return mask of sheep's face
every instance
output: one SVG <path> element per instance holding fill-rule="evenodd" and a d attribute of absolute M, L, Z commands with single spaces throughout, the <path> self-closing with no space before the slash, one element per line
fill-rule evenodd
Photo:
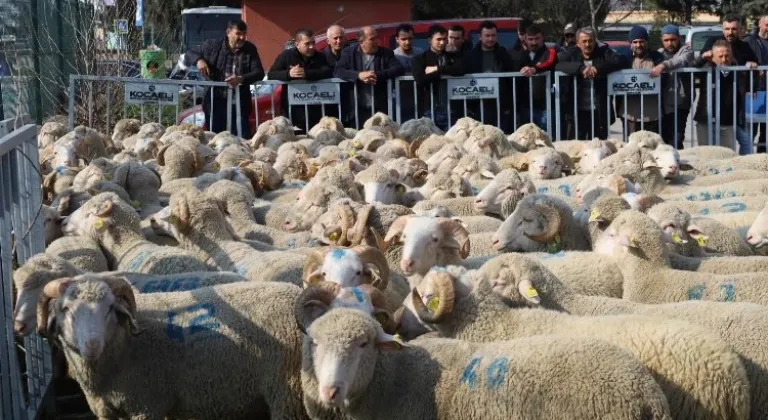
<path fill-rule="evenodd" d="M 121 299 L 117 299 L 110 288 L 102 281 L 87 280 L 76 282 L 62 282 L 59 287 L 64 289 L 62 295 L 55 303 L 54 316 L 59 338 L 69 349 L 75 349 L 79 356 L 88 361 L 98 360 L 104 350 L 106 343 L 110 341 L 120 326 L 122 318 L 131 316 Z"/>
<path fill-rule="evenodd" d="M 610 149 L 601 141 L 597 147 L 590 145 L 584 148 L 579 155 L 579 172 L 585 174 L 592 173 L 598 166 L 601 161 L 610 155 Z"/>
<path fill-rule="evenodd" d="M 366 270 L 358 254 L 351 250 L 347 249 L 336 249 L 325 254 L 323 265 L 319 269 L 321 274 L 326 281 L 337 283 L 346 288 L 358 286 L 364 283 L 364 278 Z"/>
<path fill-rule="evenodd" d="M 43 227 L 46 246 L 63 235 L 62 228 L 62 218 L 55 209 L 49 206 L 43 205 L 41 210 L 41 214 L 43 221 Z"/>
<path fill-rule="evenodd" d="M 77 187 L 80 190 L 86 190 L 93 187 L 96 184 L 101 181 L 108 181 L 112 179 L 112 173 L 115 167 L 111 163 L 94 161 L 92 162 L 77 174 L 73 182 L 73 186 Z"/>
<path fill-rule="evenodd" d="M 748 230 L 746 239 L 749 244 L 758 249 L 763 247 L 768 244 L 768 207 L 764 207 Z"/>
<path fill-rule="evenodd" d="M 532 159 L 529 169 L 530 176 L 534 179 L 555 179 L 561 176 L 563 169 L 563 163 L 561 158 L 555 154 L 551 153 L 539 154 Z"/>
<path fill-rule="evenodd" d="M 503 174 L 499 174 L 484 188 L 477 194 L 474 204 L 475 208 L 486 213 L 498 214 L 502 214 L 502 204 L 506 201 L 511 200 L 515 201 L 508 207 L 512 209 L 516 208 L 517 204 L 524 196 L 535 193 L 535 185 L 527 178 L 516 173 L 510 173 L 511 170 L 505 170 Z"/>
<path fill-rule="evenodd" d="M 463 155 L 462 150 L 457 146 L 453 144 L 447 144 L 427 159 L 425 162 L 430 173 L 436 173 L 442 169 L 446 170 L 454 168 L 456 166 Z"/>
<path fill-rule="evenodd" d="M 545 251 L 548 245 L 537 241 L 531 238 L 543 234 L 548 228 L 551 222 L 548 218 L 547 215 L 530 202 L 521 202 L 512 214 L 501 224 L 494 236 L 493 247 L 499 251 L 514 252 L 528 252 Z"/>
<path fill-rule="evenodd" d="M 458 258 L 449 254 L 458 253 L 461 258 L 466 258 L 469 253 L 469 238 L 466 230 L 459 221 L 442 218 L 415 216 L 397 220 L 390 228 L 384 240 L 389 241 L 402 242 L 403 246 L 400 267 L 406 275 L 423 274 L 427 273 L 431 267 L 442 264 L 446 261 Z M 404 223 L 398 221 L 404 219 Z"/>
<path fill-rule="evenodd" d="M 630 181 L 617 174 L 602 175 L 590 174 L 583 179 L 577 185 L 575 194 L 578 202 L 581 203 L 584 196 L 590 191 L 601 188 L 612 191 L 614 194 L 619 195 L 623 194 L 628 191 L 633 192 L 640 191 L 639 187 L 634 184 Z"/>
<path fill-rule="evenodd" d="M 175 224 L 171 222 L 171 210 L 170 206 L 167 206 L 150 217 L 151 227 L 156 234 L 161 235 L 170 236 L 178 240 L 181 238 L 180 232 Z"/>
<path fill-rule="evenodd" d="M 307 330 L 309 336 L 304 345 L 304 352 L 311 352 L 312 368 L 318 383 L 318 396 L 321 403 L 326 406 L 349 406 L 349 395 L 360 395 L 372 380 L 379 351 L 400 349 L 403 345 L 384 332 L 375 320 L 370 315 L 358 310 L 341 308 L 329 311 L 315 320 Z"/>
<path fill-rule="evenodd" d="M 645 214 L 630 210 L 620 214 L 599 238 L 593 246 L 594 252 L 604 255 L 612 256 L 617 259 L 624 258 L 635 254 L 646 260 L 659 259 L 663 256 L 663 233 L 656 223 Z"/>
<path fill-rule="evenodd" d="M 104 193 L 90 199 L 82 206 L 69 216 L 64 218 L 62 222 L 63 231 L 66 235 L 87 237 L 96 241 L 100 240 L 102 236 L 113 223 L 112 217 L 114 209 L 124 204 L 120 198 L 114 193 Z M 135 231 L 139 231 L 139 226 L 138 214 L 134 218 L 127 217 L 120 223 L 127 223 L 131 226 L 124 227 L 131 228 Z M 135 210 L 131 210 L 135 215 Z"/>
<path fill-rule="evenodd" d="M 653 207 L 647 212 L 648 216 L 656 222 L 663 231 L 664 241 L 671 244 L 686 244 L 692 240 L 688 232 L 690 224 L 690 215 L 671 205 L 662 204 Z M 699 230 L 694 226 L 693 232 Z"/>
<path fill-rule="evenodd" d="M 151 137 L 141 137 L 136 140 L 133 151 L 140 160 L 143 161 L 155 158 L 159 150 L 159 142 Z"/>
<path fill-rule="evenodd" d="M 310 230 L 312 226 L 328 209 L 328 204 L 332 199 L 343 198 L 347 196 L 339 191 L 333 191 L 329 192 L 320 186 L 308 185 L 299 192 L 292 214 L 286 216 L 283 226 L 284 230 L 291 232 L 306 231 Z"/>
<path fill-rule="evenodd" d="M 662 176 L 666 179 L 674 179 L 679 175 L 680 167 L 680 163 L 679 152 L 673 148 L 669 147 L 660 146 L 652 152 L 654 158 L 660 169 Z"/>
<path fill-rule="evenodd" d="M 390 204 L 395 203 L 397 187 L 400 185 L 393 180 L 390 182 L 385 183 L 377 182 L 367 182 L 363 183 L 364 197 L 366 203 L 372 204 L 378 202 L 384 204 Z"/>
<path fill-rule="evenodd" d="M 479 273 L 479 281 L 484 281 L 492 288 L 493 292 L 500 296 L 508 305 L 516 307 L 539 304 L 540 300 L 538 292 L 534 286 L 532 279 L 540 280 L 546 275 L 539 264 L 519 254 L 506 254 L 491 260 L 483 266 Z"/>
<path fill-rule="evenodd" d="M 54 147 L 54 156 L 52 164 L 54 168 L 65 167 L 75 167 L 78 165 L 78 161 L 76 153 L 73 147 L 69 147 L 61 145 Z"/>

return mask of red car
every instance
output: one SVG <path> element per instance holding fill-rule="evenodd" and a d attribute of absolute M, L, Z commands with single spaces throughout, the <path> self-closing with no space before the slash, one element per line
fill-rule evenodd
<path fill-rule="evenodd" d="M 492 20 L 498 27 L 498 43 L 508 49 L 518 42 L 517 30 L 519 18 L 491 18 L 489 19 L 459 19 L 416 21 L 409 22 L 414 28 L 414 38 L 413 45 L 424 50 L 429 49 L 428 38 L 428 30 L 431 25 L 440 24 L 448 29 L 454 25 L 461 25 L 465 30 L 465 36 L 472 45 L 479 43 L 480 25 L 484 20 Z M 259 116 L 258 123 L 280 115 L 282 86 L 268 85 L 259 85 L 258 87 L 252 86 L 251 91 L 256 107 L 250 117 L 252 133 L 256 130 L 257 122 L 255 113 L 257 107 Z M 395 29 L 403 22 L 371 25 L 377 30 L 380 45 L 393 49 L 397 48 Z M 187 122 L 202 125 L 204 119 L 201 107 L 199 105 L 180 113 L 177 123 Z M 355 44 L 360 27 L 355 28 L 345 28 L 347 39 L 350 45 Z M 324 32 L 315 37 L 317 51 L 321 50 L 327 46 L 327 39 Z"/>

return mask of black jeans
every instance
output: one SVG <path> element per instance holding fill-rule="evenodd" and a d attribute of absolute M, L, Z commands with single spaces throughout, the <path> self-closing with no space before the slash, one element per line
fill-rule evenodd
<path fill-rule="evenodd" d="M 214 98 L 213 103 L 213 111 L 211 116 L 210 99 L 207 101 L 204 100 L 203 107 L 205 118 L 209 131 L 216 133 L 226 131 L 227 127 L 227 100 Z M 249 107 L 241 105 L 241 115 L 240 124 L 242 128 L 242 132 L 240 136 L 245 139 L 249 139 L 253 136 L 250 125 L 249 119 L 252 109 Z M 235 104 L 233 102 L 231 114 L 231 127 L 230 132 L 235 135 L 238 135 L 237 123 L 237 113 Z"/>
<path fill-rule="evenodd" d="M 582 110 L 578 110 L 578 126 L 579 127 L 574 127 L 575 139 L 584 140 L 590 140 L 597 137 L 603 140 L 608 139 L 609 130 L 605 117 L 599 114 L 601 113 Z M 594 116 L 594 134 L 592 131 L 592 119 Z"/>
<path fill-rule="evenodd" d="M 678 151 L 684 149 L 685 130 L 689 113 L 689 109 L 684 109 L 678 108 L 677 113 L 671 113 L 663 115 L 662 120 L 661 135 L 666 144 L 674 146 Z M 675 122 L 677 119 L 677 129 L 675 129 Z M 677 142 L 675 142 L 675 136 L 677 136 Z"/>

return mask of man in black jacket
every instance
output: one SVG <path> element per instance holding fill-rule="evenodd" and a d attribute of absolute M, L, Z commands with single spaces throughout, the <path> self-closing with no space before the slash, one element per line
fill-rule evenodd
<path fill-rule="evenodd" d="M 294 36 L 294 47 L 283 51 L 276 59 L 268 73 L 268 79 L 287 82 L 295 80 L 306 80 L 311 81 L 332 78 L 333 69 L 327 64 L 324 54 L 316 53 L 314 48 L 315 44 L 312 31 L 308 29 L 299 29 Z M 288 96 L 288 88 L 284 85 L 282 93 L 282 112 L 284 116 L 289 116 L 296 127 L 308 129 L 309 120 L 315 120 L 304 115 L 304 105 L 293 106 L 289 113 Z M 322 107 L 315 105 L 310 113 L 315 115 L 318 121 L 322 116 Z"/>
<path fill-rule="evenodd" d="M 333 25 L 328 28 L 326 33 L 327 43 L 327 47 L 321 51 L 325 57 L 326 61 L 331 68 L 335 68 L 337 62 L 340 58 L 343 50 L 346 46 L 346 37 L 344 28 L 338 25 Z"/>
<path fill-rule="evenodd" d="M 558 62 L 555 69 L 576 78 L 578 91 L 576 103 L 574 105 L 572 87 L 573 83 L 569 80 L 561 80 L 562 96 L 568 126 L 565 138 L 590 139 L 597 137 L 604 139 L 608 137 L 610 125 L 616 120 L 612 107 L 607 107 L 607 75 L 612 72 L 621 69 L 621 63 L 619 59 L 608 46 L 597 46 L 596 35 L 592 28 L 585 27 L 577 31 L 577 48 L 566 49 L 558 55 Z M 594 102 L 592 102 L 591 89 L 594 81 Z M 592 123 L 594 117 L 594 132 L 592 132 Z M 578 131 L 574 128 L 578 121 Z"/>
<path fill-rule="evenodd" d="M 342 103 L 343 121 L 344 126 L 356 127 L 362 126 L 362 123 L 376 112 L 388 112 L 389 93 L 387 80 L 393 79 L 404 74 L 405 70 L 395 56 L 391 49 L 379 46 L 376 30 L 371 25 L 362 28 L 358 34 L 358 45 L 351 46 L 344 49 L 334 71 L 334 76 L 357 84 L 357 98 L 353 99 L 347 107 Z M 358 117 L 356 122 L 354 105 L 357 105 Z"/>
<path fill-rule="evenodd" d="M 512 51 L 511 54 L 514 65 L 513 70 L 522 73 L 527 77 L 531 77 L 553 71 L 557 60 L 557 55 L 554 49 L 546 46 L 542 28 L 537 25 L 527 25 L 525 36 L 526 40 L 524 49 Z M 533 122 L 543 130 L 547 130 L 548 117 L 547 112 L 547 98 L 551 93 L 545 76 L 538 76 L 533 78 L 531 83 L 526 79 L 516 79 L 517 106 L 519 113 L 519 125 L 529 122 Z M 528 91 L 531 84 L 532 92 Z"/>
<path fill-rule="evenodd" d="M 446 51 L 448 31 L 442 25 L 434 25 L 429 28 L 428 34 L 430 43 L 430 49 L 415 57 L 412 64 L 413 77 L 419 88 L 419 115 L 425 115 L 434 120 L 437 126 L 445 130 L 461 116 L 456 112 L 452 112 L 452 121 L 448 121 L 447 114 L 447 109 L 449 101 L 446 82 L 441 80 L 441 75 L 459 76 L 464 74 L 463 61 L 458 54 Z M 432 109 L 436 111 L 432 116 Z M 430 97 L 432 92 L 435 97 Z"/>
<path fill-rule="evenodd" d="M 199 72 L 212 81 L 225 81 L 233 88 L 239 88 L 240 98 L 241 120 L 237 121 L 236 108 L 233 104 L 231 133 L 237 134 L 238 123 L 242 131 L 241 136 L 245 138 L 250 138 L 252 133 L 249 118 L 253 109 L 250 85 L 263 79 L 264 72 L 256 46 L 245 39 L 248 26 L 241 20 L 234 20 L 229 22 L 225 39 L 207 40 L 198 48 L 194 48 L 186 53 L 190 61 L 195 62 Z M 208 130 L 218 133 L 225 130 L 227 125 L 227 88 L 216 88 L 207 90 L 203 102 L 203 109 Z M 213 109 L 211 105 L 211 90 L 213 90 Z M 234 91 L 232 95 L 234 105 L 235 95 Z"/>
<path fill-rule="evenodd" d="M 477 46 L 467 53 L 464 58 L 466 73 L 490 73 L 513 72 L 513 63 L 510 55 L 506 49 L 497 42 L 497 26 L 491 21 L 485 21 L 480 24 L 480 40 Z M 483 108 L 484 123 L 497 126 L 506 132 L 514 131 L 512 114 L 513 110 L 512 97 L 512 84 L 510 78 L 500 78 L 499 83 L 499 96 L 501 121 L 497 121 L 496 100 L 485 100 L 480 104 Z M 469 116 L 480 120 L 480 107 L 468 105 Z"/>
<path fill-rule="evenodd" d="M 448 35 L 448 41 L 446 47 L 446 51 L 458 54 L 458 56 L 462 57 L 470 51 L 473 47 L 471 41 L 466 39 L 465 29 L 460 25 L 456 24 L 449 28 Z"/>

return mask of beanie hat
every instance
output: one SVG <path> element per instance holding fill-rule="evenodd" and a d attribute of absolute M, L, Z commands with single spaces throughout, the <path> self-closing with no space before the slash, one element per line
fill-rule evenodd
<path fill-rule="evenodd" d="M 629 33 L 629 42 L 631 42 L 638 39 L 647 40 L 648 40 L 649 36 L 647 31 L 644 27 L 640 26 L 636 26 L 632 27 Z"/>
<path fill-rule="evenodd" d="M 679 28 L 675 25 L 670 24 L 666 25 L 662 28 L 661 35 L 673 35 L 680 36 Z"/>

